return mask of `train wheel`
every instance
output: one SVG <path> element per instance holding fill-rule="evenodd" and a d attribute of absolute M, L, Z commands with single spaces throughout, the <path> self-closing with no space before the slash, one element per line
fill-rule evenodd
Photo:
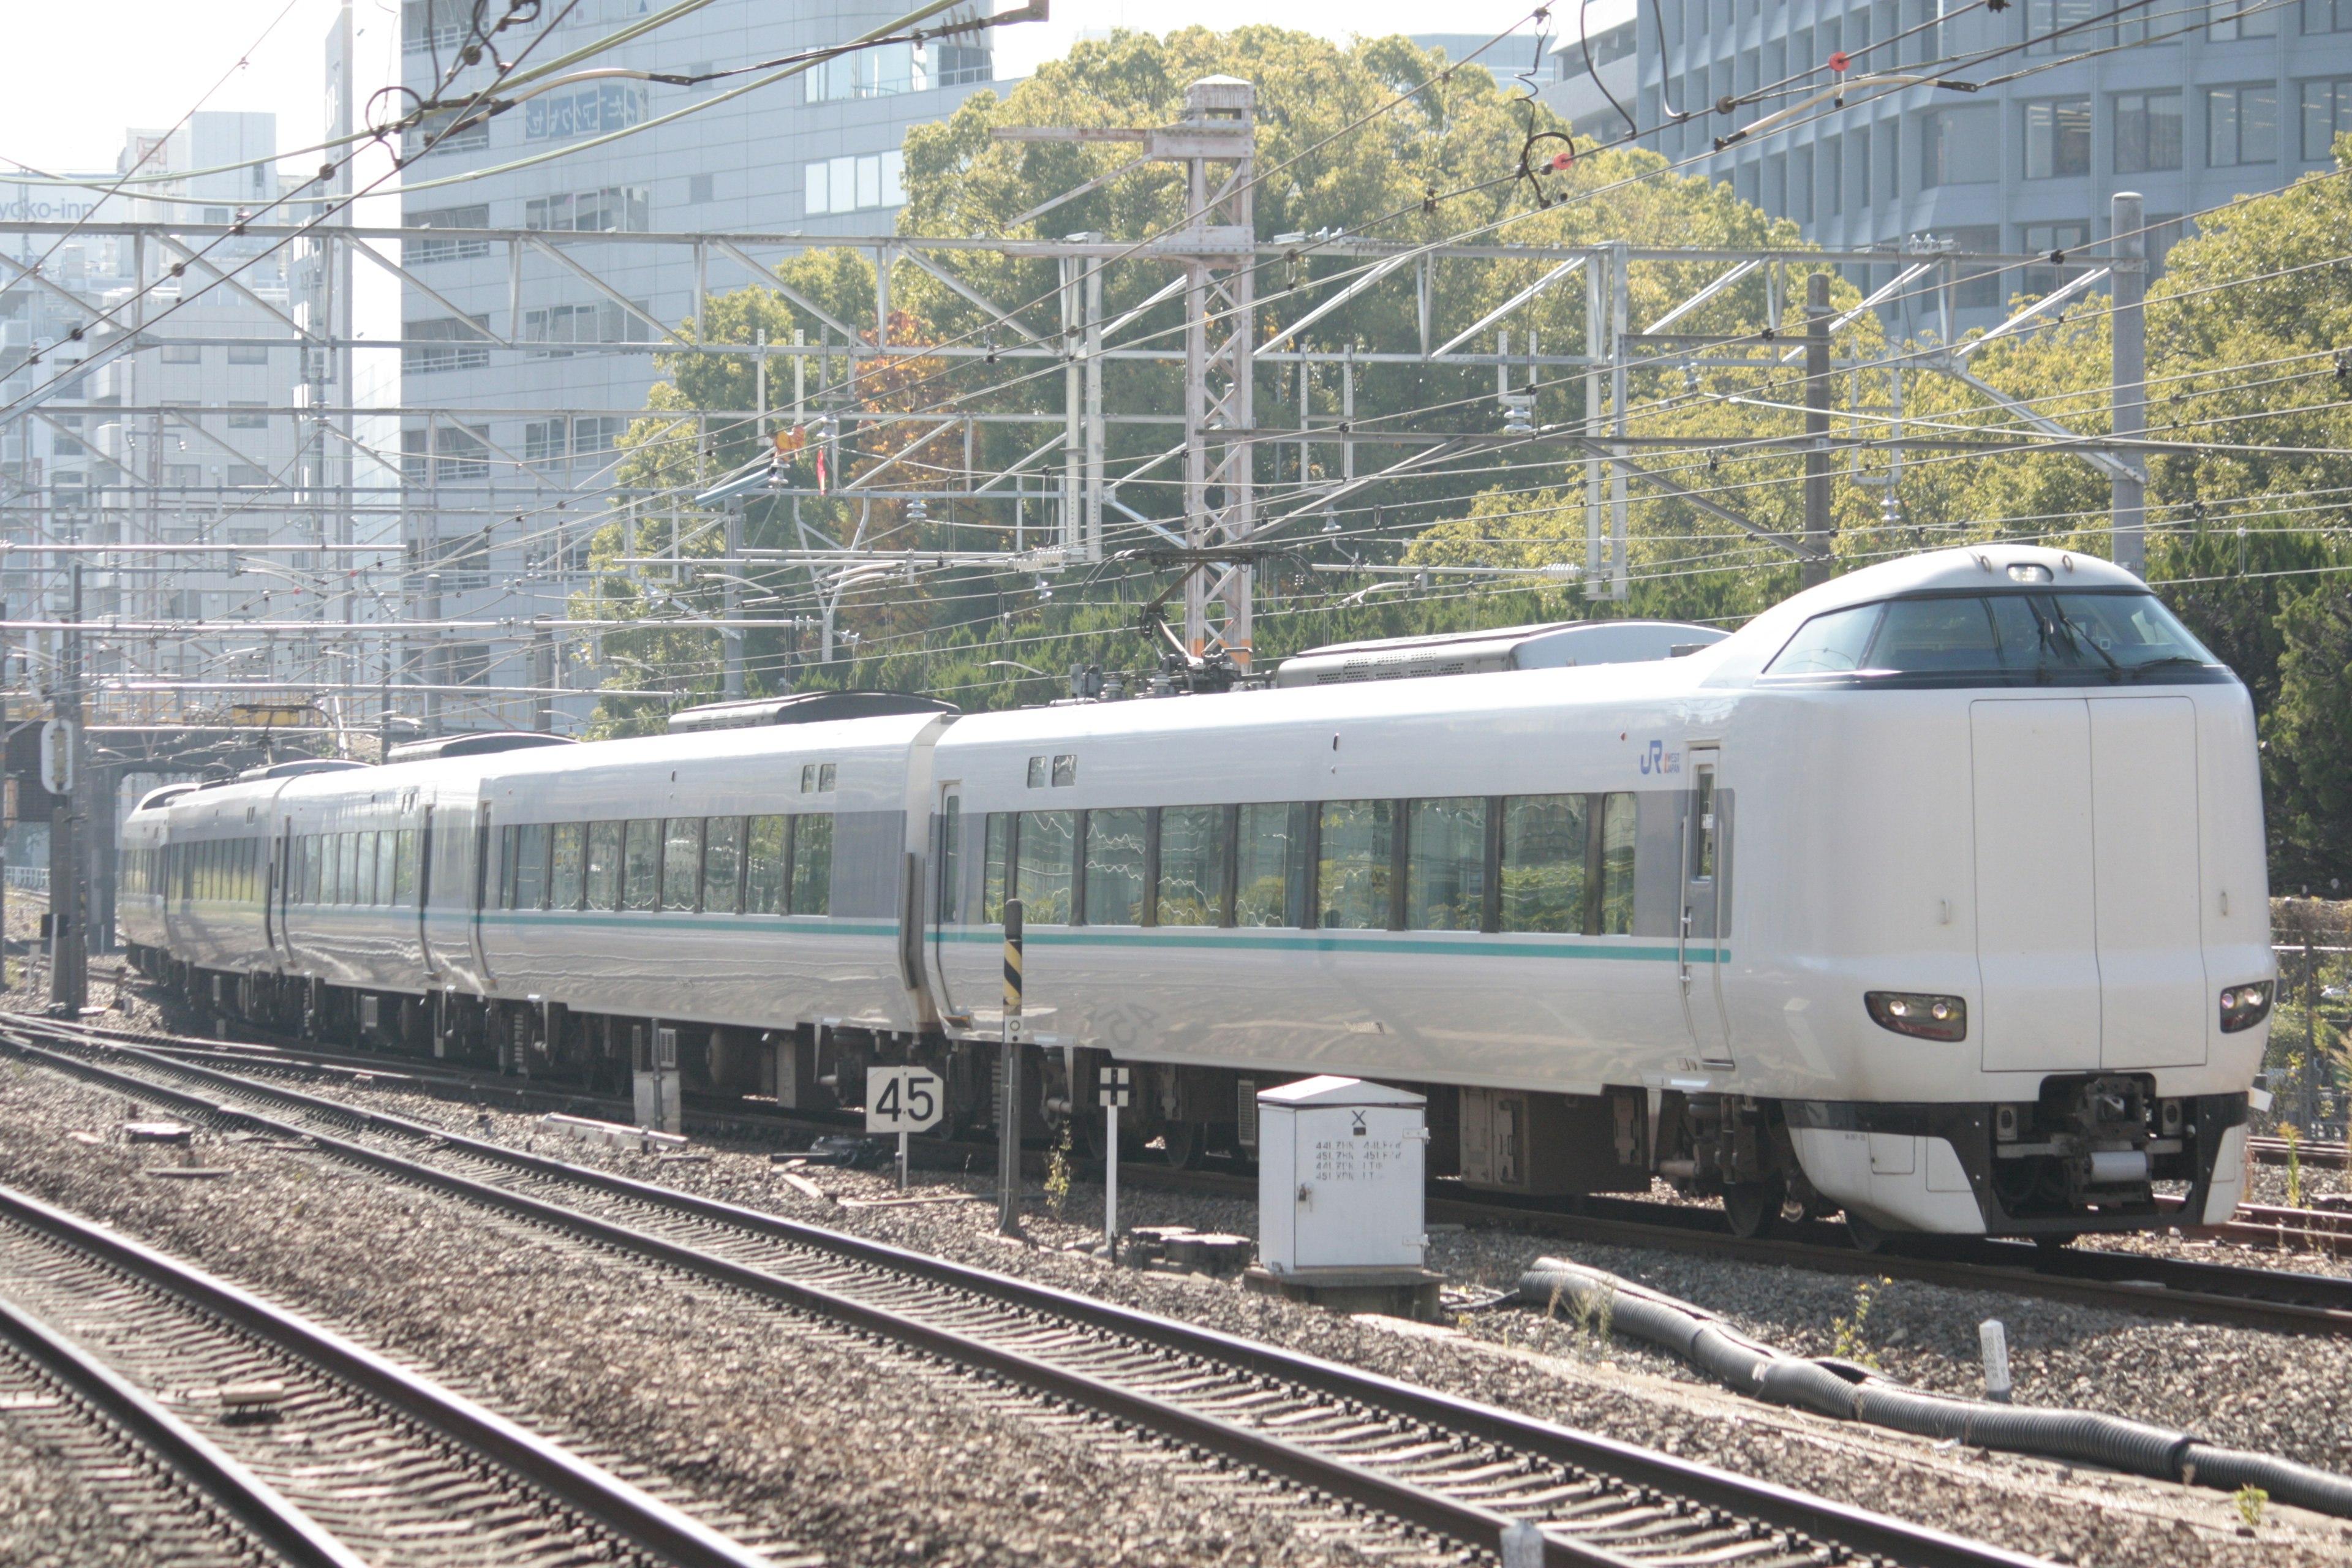
<path fill-rule="evenodd" d="M 1776 1172 L 1760 1181 L 1727 1184 L 1724 1194 L 1725 1215 L 1732 1234 L 1742 1238 L 1755 1238 L 1769 1235 L 1777 1226 L 1787 1197 L 1786 1175 Z"/>
<path fill-rule="evenodd" d="M 1207 1142 L 1207 1127 L 1200 1122 L 1171 1120 L 1164 1124 L 1163 1149 L 1168 1164 L 1179 1169 L 1195 1169 L 1201 1164 Z"/>

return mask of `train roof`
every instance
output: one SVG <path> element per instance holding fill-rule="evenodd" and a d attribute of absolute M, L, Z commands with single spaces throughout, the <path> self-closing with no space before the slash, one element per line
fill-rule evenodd
<path fill-rule="evenodd" d="M 1803 591 L 1757 616 L 1730 637 L 1690 656 L 1685 662 L 1702 685 L 1743 686 L 1758 675 L 1807 619 L 1836 610 L 1914 595 L 1960 592 L 2093 591 L 2148 591 L 2144 580 L 2102 558 L 2034 545 L 1993 543 L 1932 551 L 1875 564 Z"/>

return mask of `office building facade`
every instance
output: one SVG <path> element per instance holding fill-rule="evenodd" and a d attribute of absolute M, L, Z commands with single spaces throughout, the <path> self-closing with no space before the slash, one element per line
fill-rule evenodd
<path fill-rule="evenodd" d="M 902 204 L 900 144 L 909 126 L 941 119 L 992 76 L 985 32 L 961 41 L 889 45 L 836 58 L 796 78 L 718 102 L 759 72 L 687 86 L 608 78 L 544 94 L 488 121 L 436 140 L 434 126 L 411 136 L 402 221 L 450 232 L 408 247 L 404 264 L 420 285 L 404 295 L 403 404 L 454 412 L 404 418 L 401 437 L 415 562 L 410 594 L 422 614 L 428 574 L 445 617 L 516 623 L 564 614 L 616 459 L 614 446 L 656 377 L 652 352 L 659 329 L 691 318 L 698 279 L 693 247 L 607 244 L 594 249 L 594 284 L 551 256 L 526 251 L 510 273 L 507 247 L 467 239 L 466 230 L 803 234 L 813 246 L 836 236 L 889 233 Z M 865 0 L 834 0 L 798 8 L 722 0 L 590 61 L 690 78 L 841 43 L 884 25 L 904 7 Z M 593 686 L 585 643 L 455 632 L 439 655 L 441 684 Z M 410 89 L 426 95 L 464 44 L 452 7 L 408 0 L 402 74 Z M 537 55 L 551 58 L 644 17 L 641 0 L 583 0 Z M 531 721 L 518 704 L 458 698 L 440 710 L 450 729 Z M 723 255 L 707 268 L 713 292 L 755 281 Z M 557 699 L 558 728 L 585 718 L 593 697 Z M 457 313 L 520 346 L 491 347 Z M 478 179 L 457 176 L 559 154 Z M 484 79 L 478 67 L 455 75 L 458 89 Z"/>
<path fill-rule="evenodd" d="M 1937 0 L 1648 0 L 1638 36 L 1639 119 L 1662 130 L 1643 142 L 1738 191 L 1824 246 L 1898 248 L 1942 241 L 1965 250 L 2063 254 L 2106 238 L 2111 195 L 2142 193 L 2154 257 L 2180 234 L 2186 216 L 2331 166 L 2332 137 L 2352 126 L 2352 0 L 2217 0 L 2210 5 L 2159 0 L 2115 18 L 2105 0 L 2025 0 L 1945 17 Z M 1972 92 L 1923 85 L 1822 105 L 1779 128 L 1743 136 L 1763 118 L 1834 83 L 1827 62 L 1843 53 L 1851 79 L 1997 50 L 2005 52 L 1963 68 L 1937 66 L 1958 83 L 2011 79 Z M 1990 321 L 2014 292 L 2044 293 L 2074 269 L 2062 263 L 1974 279 L 1960 289 L 1964 324 Z M 1772 95 L 1727 114 L 1714 108 L 1721 100 L 1762 91 Z M 1910 330 L 1933 326 L 1924 311 Z"/>

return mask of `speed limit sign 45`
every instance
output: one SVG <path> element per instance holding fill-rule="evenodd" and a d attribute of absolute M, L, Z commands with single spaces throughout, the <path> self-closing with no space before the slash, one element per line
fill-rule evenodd
<path fill-rule="evenodd" d="M 911 1133 L 926 1131 L 940 1121 L 944 1109 L 942 1079 L 929 1069 L 913 1067 L 870 1068 L 866 1074 L 866 1131 L 870 1133 Z"/>

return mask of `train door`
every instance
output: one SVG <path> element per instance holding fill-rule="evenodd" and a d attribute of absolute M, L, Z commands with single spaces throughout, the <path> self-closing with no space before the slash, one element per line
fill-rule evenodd
<path fill-rule="evenodd" d="M 929 894 L 933 901 L 930 955 L 939 1013 L 943 1016 L 962 1015 L 950 984 L 946 943 L 950 940 L 950 928 L 961 921 L 963 830 L 961 816 L 960 781 L 940 784 L 933 833 L 934 883 Z"/>
<path fill-rule="evenodd" d="M 438 977 L 438 967 L 435 960 L 428 927 L 428 910 L 432 897 L 432 876 L 435 856 L 434 807 L 429 804 L 424 806 L 420 821 L 415 895 L 418 941 L 422 969 L 428 981 Z"/>
<path fill-rule="evenodd" d="M 2081 698 L 1977 700 L 1970 704 L 1976 921 L 1982 998 L 1979 1058 L 1984 1071 L 2053 1071 L 2095 1069 L 2100 1064 L 2101 1017 L 2092 742 L 2087 705 Z"/>
<path fill-rule="evenodd" d="M 2100 1016 L 2100 1067 L 2116 1068 L 2205 1065 L 2207 1000 L 2219 989 L 2205 974 L 2200 910 L 2200 812 L 2196 713 L 2190 700 L 2177 696 L 2089 699 L 2092 815 L 2091 829 Z"/>
<path fill-rule="evenodd" d="M 1678 925 L 1678 971 L 1683 1006 L 1691 1038 L 1702 1060 L 1712 1066 L 1732 1065 L 1732 1047 L 1722 984 L 1728 925 L 1729 796 L 1721 787 L 1719 749 L 1694 746 L 1687 753 L 1688 784 L 1684 796 L 1680 914 Z"/>
<path fill-rule="evenodd" d="M 290 969 L 294 962 L 290 936 L 287 927 L 287 910 L 290 894 L 291 848 L 293 842 L 290 816 L 282 820 L 281 830 L 268 845 L 271 851 L 269 877 L 265 901 L 265 934 L 273 953 L 284 968 Z"/>

